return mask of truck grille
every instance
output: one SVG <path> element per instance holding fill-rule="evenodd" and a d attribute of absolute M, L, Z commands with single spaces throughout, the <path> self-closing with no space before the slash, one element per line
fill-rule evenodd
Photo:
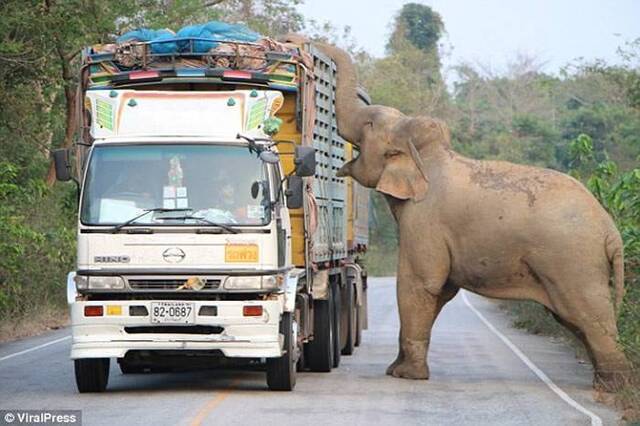
<path fill-rule="evenodd" d="M 131 289 L 136 290 L 175 290 L 182 286 L 186 281 L 186 279 L 129 279 L 128 282 Z M 207 279 L 204 288 L 201 290 L 214 290 L 219 288 L 221 284 L 221 279 Z M 187 289 L 182 289 L 179 291 L 194 291 Z"/>

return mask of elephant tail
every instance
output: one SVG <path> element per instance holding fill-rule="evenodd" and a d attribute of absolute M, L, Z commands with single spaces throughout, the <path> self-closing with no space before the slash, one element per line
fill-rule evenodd
<path fill-rule="evenodd" d="M 611 266 L 613 280 L 612 281 L 615 293 L 615 309 L 617 313 L 619 313 L 625 292 L 624 285 L 624 266 L 623 243 L 617 229 L 614 233 L 609 235 L 606 239 L 606 253 Z"/>

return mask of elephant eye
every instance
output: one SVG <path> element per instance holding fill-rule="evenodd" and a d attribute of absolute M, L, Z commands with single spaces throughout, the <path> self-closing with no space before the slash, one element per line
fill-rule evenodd
<path fill-rule="evenodd" d="M 403 152 L 402 151 L 395 149 L 387 151 L 384 155 L 386 159 L 387 158 L 391 158 L 395 156 L 399 155 Z"/>

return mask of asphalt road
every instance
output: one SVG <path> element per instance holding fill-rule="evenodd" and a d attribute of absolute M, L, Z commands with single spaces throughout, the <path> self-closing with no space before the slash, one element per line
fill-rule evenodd
<path fill-rule="evenodd" d="M 179 373 L 132 375 L 124 376 L 112 361 L 109 389 L 103 394 L 76 394 L 72 364 L 69 358 L 69 330 L 63 330 L 0 346 L 0 409 L 81 409 L 84 425 L 192 425 L 199 424 L 218 425 L 239 424 L 279 425 L 288 424 L 321 425 L 331 424 L 368 425 L 578 425 L 617 424 L 618 414 L 593 400 L 590 366 L 579 363 L 571 349 L 546 337 L 532 336 L 510 327 L 509 320 L 492 302 L 468 293 L 459 295 L 445 307 L 436 324 L 430 350 L 431 379 L 427 381 L 408 381 L 385 376 L 384 370 L 396 355 L 398 326 L 394 278 L 370 279 L 370 328 L 364 332 L 362 345 L 352 357 L 343 357 L 340 368 L 330 373 L 299 373 L 296 390 L 291 393 L 268 392 L 263 371 L 210 370 Z"/>

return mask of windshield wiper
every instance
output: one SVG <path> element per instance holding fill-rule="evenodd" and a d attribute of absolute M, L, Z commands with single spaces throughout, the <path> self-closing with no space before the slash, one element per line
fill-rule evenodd
<path fill-rule="evenodd" d="M 146 209 L 140 214 L 118 225 L 114 226 L 111 230 L 112 233 L 116 233 L 120 231 L 124 227 L 130 225 L 139 219 L 153 212 L 158 212 L 162 213 L 167 212 L 192 211 L 192 209 L 184 208 L 153 208 L 151 209 Z"/>
<path fill-rule="evenodd" d="M 211 221 L 205 218 L 200 216 L 188 215 L 182 215 L 184 216 L 164 217 L 161 219 L 174 220 L 178 220 L 182 219 L 186 220 L 190 219 L 197 220 L 204 222 L 212 226 L 218 227 L 230 233 L 236 234 L 240 232 L 227 225 Z"/>

